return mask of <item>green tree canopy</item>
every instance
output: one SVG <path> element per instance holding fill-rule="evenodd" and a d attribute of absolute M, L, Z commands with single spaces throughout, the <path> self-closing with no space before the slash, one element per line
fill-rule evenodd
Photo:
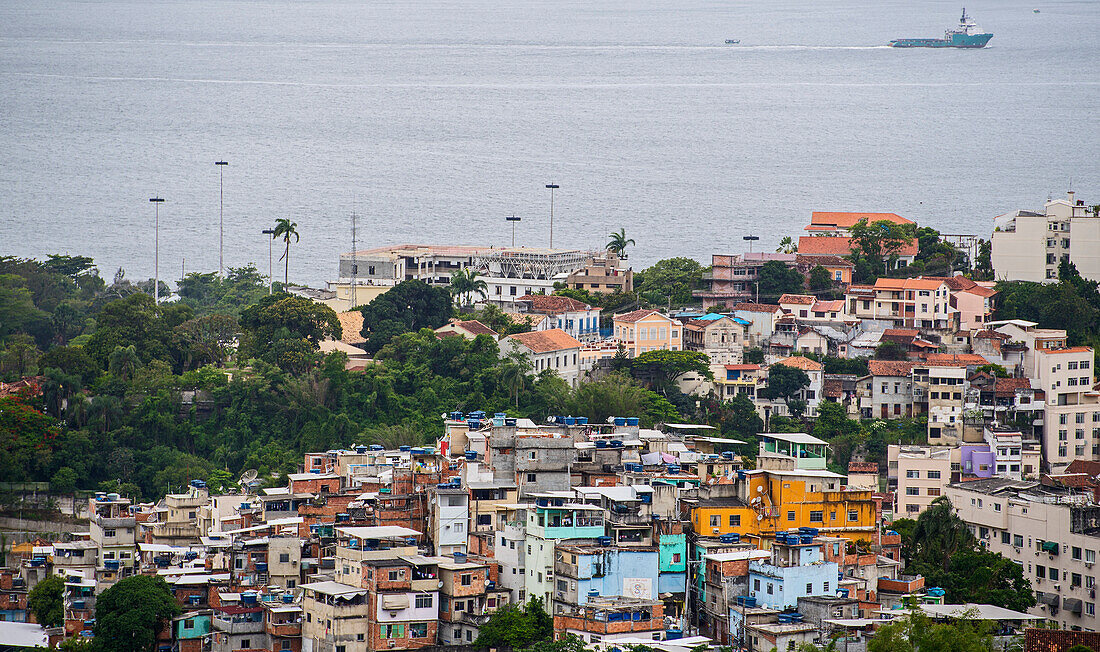
<path fill-rule="evenodd" d="M 784 294 L 803 292 L 805 279 L 797 269 L 779 261 L 772 260 L 764 263 L 760 268 L 758 275 L 758 286 L 759 298 L 761 302 L 776 302 Z"/>
<path fill-rule="evenodd" d="M 47 627 L 57 627 L 62 625 L 64 621 L 63 595 L 64 581 L 61 576 L 53 575 L 38 583 L 29 593 L 27 597 L 28 606 L 34 615 L 37 623 Z"/>
<path fill-rule="evenodd" d="M 768 369 L 768 375 L 767 386 L 762 393 L 768 398 L 773 400 L 780 399 L 787 403 L 796 397 L 800 391 L 809 386 L 810 380 L 805 371 L 794 367 L 782 364 L 773 364 Z"/>
<path fill-rule="evenodd" d="M 849 257 L 856 265 L 856 282 L 873 282 L 877 276 L 883 275 L 905 246 L 913 241 L 915 233 L 915 224 L 897 224 L 884 219 L 869 223 L 865 218 L 860 220 L 849 229 L 851 240 L 851 253 Z"/>
<path fill-rule="evenodd" d="M 499 608 L 491 615 L 487 623 L 480 628 L 478 637 L 474 644 L 478 648 L 499 647 L 506 647 L 515 649 L 526 648 L 541 641 L 545 641 L 553 638 L 553 619 L 545 611 L 540 598 L 531 598 L 522 608 L 518 605 L 509 604 Z"/>
<path fill-rule="evenodd" d="M 655 305 L 663 305 L 670 300 L 675 307 L 693 303 L 692 290 L 702 289 L 703 265 L 692 259 L 683 257 L 677 257 L 659 261 L 650 267 L 634 274 L 634 288 L 636 293 Z"/>
<path fill-rule="evenodd" d="M 626 258 L 626 250 L 627 246 L 632 246 L 636 245 L 635 241 L 626 237 L 624 227 L 617 232 L 612 232 L 609 237 L 609 241 L 606 246 L 607 250 L 618 255 L 622 258 Z"/>
<path fill-rule="evenodd" d="M 242 312 L 240 322 L 243 333 L 238 354 L 241 359 L 257 358 L 288 371 L 301 372 L 312 365 L 320 342 L 328 338 L 337 339 L 342 336 L 342 327 L 334 311 L 328 307 L 305 298 L 284 293 L 264 297 L 256 304 Z M 221 329 L 211 328 L 209 336 L 203 336 L 216 347 Z"/>
<path fill-rule="evenodd" d="M 692 371 L 708 379 L 713 380 L 713 374 L 709 366 L 709 357 L 702 353 L 693 351 L 654 350 L 642 353 L 631 360 L 631 373 L 637 379 L 660 392 L 668 390 L 679 376 Z"/>
<path fill-rule="evenodd" d="M 445 324 L 452 314 L 451 297 L 446 289 L 431 286 L 419 280 L 409 280 L 401 283 L 377 297 L 361 309 L 364 319 L 362 334 L 367 340 L 363 347 L 371 353 L 377 352 L 397 335 L 426 328 L 435 329 Z"/>
<path fill-rule="evenodd" d="M 98 652 L 151 652 L 155 650 L 157 636 L 181 610 L 173 597 L 169 587 L 162 578 L 140 575 L 122 579 L 99 595 L 96 602 L 96 621 L 94 629 L 94 646 Z"/>
<path fill-rule="evenodd" d="M 895 341 L 887 340 L 879 342 L 872 357 L 876 360 L 899 361 L 904 361 L 908 359 L 908 353 L 904 347 Z"/>

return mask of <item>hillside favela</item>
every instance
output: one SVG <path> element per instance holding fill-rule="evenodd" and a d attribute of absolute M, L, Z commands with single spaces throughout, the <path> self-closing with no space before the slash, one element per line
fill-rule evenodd
<path fill-rule="evenodd" d="M 1100 128 L 1100 4 L 1062 0 L 961 7 L 930 3 L 582 0 L 553 3 L 251 0 L 0 1 L 0 422 L 0 652 L 1100 652 L 1100 376 Z"/>

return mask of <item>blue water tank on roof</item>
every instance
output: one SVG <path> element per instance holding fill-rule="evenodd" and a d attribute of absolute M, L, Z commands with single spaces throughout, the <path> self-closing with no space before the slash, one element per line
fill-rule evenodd
<path fill-rule="evenodd" d="M 639 418 L 635 417 L 627 417 L 625 425 L 630 426 L 639 426 Z"/>
<path fill-rule="evenodd" d="M 626 418 L 622 417 L 614 417 L 613 421 L 615 426 L 625 426 L 627 421 Z"/>

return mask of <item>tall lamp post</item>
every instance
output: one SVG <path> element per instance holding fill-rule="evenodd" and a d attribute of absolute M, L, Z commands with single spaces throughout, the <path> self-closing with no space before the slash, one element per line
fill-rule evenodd
<path fill-rule="evenodd" d="M 223 160 L 214 162 L 219 171 L 219 269 L 219 276 L 224 279 L 224 181 L 224 169 L 229 163 Z"/>
<path fill-rule="evenodd" d="M 549 248 L 553 249 L 553 226 L 554 204 L 554 191 L 560 188 L 559 185 L 551 183 L 544 186 L 551 191 L 550 214 L 549 244 Z"/>
<path fill-rule="evenodd" d="M 273 274 L 272 259 L 272 244 L 275 232 L 273 229 L 263 229 L 262 234 L 268 235 L 269 251 L 269 295 L 273 294 L 273 279 L 272 272 Z"/>
<path fill-rule="evenodd" d="M 749 252 L 752 253 L 752 243 L 761 239 L 757 236 L 751 235 L 746 235 L 748 236 L 743 236 L 743 240 L 749 242 Z"/>
<path fill-rule="evenodd" d="M 154 204 L 155 212 L 155 243 L 154 266 L 154 299 L 155 305 L 159 305 L 159 205 L 165 201 L 162 197 L 153 197 L 148 200 Z"/>
<path fill-rule="evenodd" d="M 521 218 L 514 215 L 509 217 L 505 217 L 506 221 L 510 222 L 512 226 L 512 247 L 515 247 L 515 235 L 516 223 L 520 222 Z"/>

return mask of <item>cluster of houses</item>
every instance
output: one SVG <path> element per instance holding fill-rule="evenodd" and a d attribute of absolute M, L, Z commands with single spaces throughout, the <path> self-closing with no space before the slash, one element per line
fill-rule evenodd
<path fill-rule="evenodd" d="M 250 473 L 232 493 L 213 492 L 200 480 L 154 504 L 136 504 L 118 494 L 98 493 L 88 500 L 89 530 L 28 546 L 0 572 L 1 597 L 22 596 L 3 613 L 12 620 L 27 620 L 25 592 L 52 574 L 64 579 L 64 627 L 55 637 L 92 636 L 97 596 L 123 578 L 141 573 L 164 578 L 182 611 L 160 635 L 156 648 L 164 652 L 342 652 L 472 645 L 496 610 L 537 599 L 552 617 L 556 635 L 574 634 L 595 650 L 647 645 L 670 652 L 684 652 L 700 644 L 735 645 L 761 652 L 840 638 L 852 649 L 863 649 L 878 627 L 919 608 L 935 619 L 975 618 L 975 609 L 1007 636 L 1046 616 L 991 607 L 947 603 L 943 591 L 904 571 L 900 536 L 889 528 L 890 505 L 875 468 L 840 474 L 827 470 L 828 444 L 805 433 L 761 433 L 754 470 L 742 465 L 743 442 L 714 436 L 709 426 L 670 423 L 650 430 L 628 416 L 597 425 L 569 416 L 553 417 L 546 423 L 476 412 L 444 414 L 444 435 L 432 446 L 386 450 L 377 445 L 309 453 L 285 486 L 265 487 Z M 1047 490 L 1016 482 L 1020 493 Z"/>

